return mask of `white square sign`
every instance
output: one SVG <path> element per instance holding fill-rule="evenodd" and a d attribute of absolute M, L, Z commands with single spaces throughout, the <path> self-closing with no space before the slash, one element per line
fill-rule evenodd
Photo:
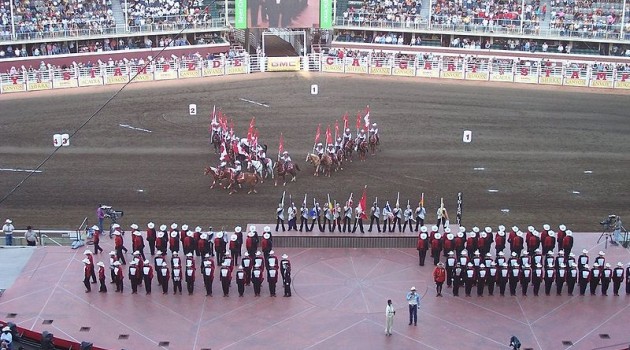
<path fill-rule="evenodd" d="M 465 130 L 463 134 L 463 141 L 464 143 L 468 143 L 472 142 L 472 131 L 468 130 Z"/>

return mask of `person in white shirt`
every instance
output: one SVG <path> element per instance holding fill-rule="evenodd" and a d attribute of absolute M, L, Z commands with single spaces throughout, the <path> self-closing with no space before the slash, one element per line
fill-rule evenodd
<path fill-rule="evenodd" d="M 391 299 L 387 301 L 386 314 L 386 322 L 385 335 L 387 336 L 391 336 L 392 332 L 393 322 L 395 314 L 395 310 L 392 303 Z"/>

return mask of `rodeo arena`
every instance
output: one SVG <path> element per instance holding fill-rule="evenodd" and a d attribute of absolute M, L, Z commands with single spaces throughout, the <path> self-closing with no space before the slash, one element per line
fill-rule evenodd
<path fill-rule="evenodd" d="M 621 220 L 630 215 L 630 0 L 368 0 L 0 0 L 0 311 L 0 349 L 386 349 L 537 349 L 630 350 L 630 237 Z"/>

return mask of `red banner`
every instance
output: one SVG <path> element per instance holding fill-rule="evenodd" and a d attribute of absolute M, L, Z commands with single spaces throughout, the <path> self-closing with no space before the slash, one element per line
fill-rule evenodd
<path fill-rule="evenodd" d="M 339 135 L 339 123 L 337 119 L 335 122 L 335 139 L 336 141 Z"/>
<path fill-rule="evenodd" d="M 327 126 L 326 135 L 326 146 L 332 144 L 332 138 L 330 126 Z"/>
<path fill-rule="evenodd" d="M 343 121 L 344 125 L 343 123 L 344 133 L 345 131 L 349 126 L 349 123 L 348 118 L 349 116 L 347 112 L 343 115 Z"/>
<path fill-rule="evenodd" d="M 361 113 L 359 110 L 357 114 L 356 124 L 356 128 L 357 130 L 361 129 L 362 122 L 361 117 Z"/>
<path fill-rule="evenodd" d="M 284 142 L 283 135 L 281 132 L 280 138 L 278 152 L 279 157 L 284 151 Z"/>
<path fill-rule="evenodd" d="M 361 198 L 359 204 L 361 211 L 360 217 L 363 219 L 367 219 L 368 218 L 366 213 L 367 203 L 367 188 L 365 187 Z"/>
<path fill-rule="evenodd" d="M 318 124 L 318 125 L 315 137 L 315 142 L 314 140 L 315 145 L 319 142 L 321 134 L 321 124 Z"/>

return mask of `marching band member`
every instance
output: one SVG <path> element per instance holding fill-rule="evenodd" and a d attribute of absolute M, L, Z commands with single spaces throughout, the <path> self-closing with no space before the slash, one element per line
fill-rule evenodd
<path fill-rule="evenodd" d="M 374 221 L 376 221 L 376 226 L 379 233 L 381 232 L 380 225 L 380 218 L 379 220 L 380 214 L 380 209 L 378 206 L 377 202 L 374 202 L 372 208 L 371 206 L 370 215 L 370 225 L 368 231 L 368 232 L 372 232 Z"/>
<path fill-rule="evenodd" d="M 402 232 L 405 232 L 406 230 L 407 225 L 409 225 L 409 229 L 413 232 L 412 224 L 413 225 L 412 221 L 414 220 L 413 211 L 410 206 L 409 203 L 403 213 L 404 221 Z"/>

